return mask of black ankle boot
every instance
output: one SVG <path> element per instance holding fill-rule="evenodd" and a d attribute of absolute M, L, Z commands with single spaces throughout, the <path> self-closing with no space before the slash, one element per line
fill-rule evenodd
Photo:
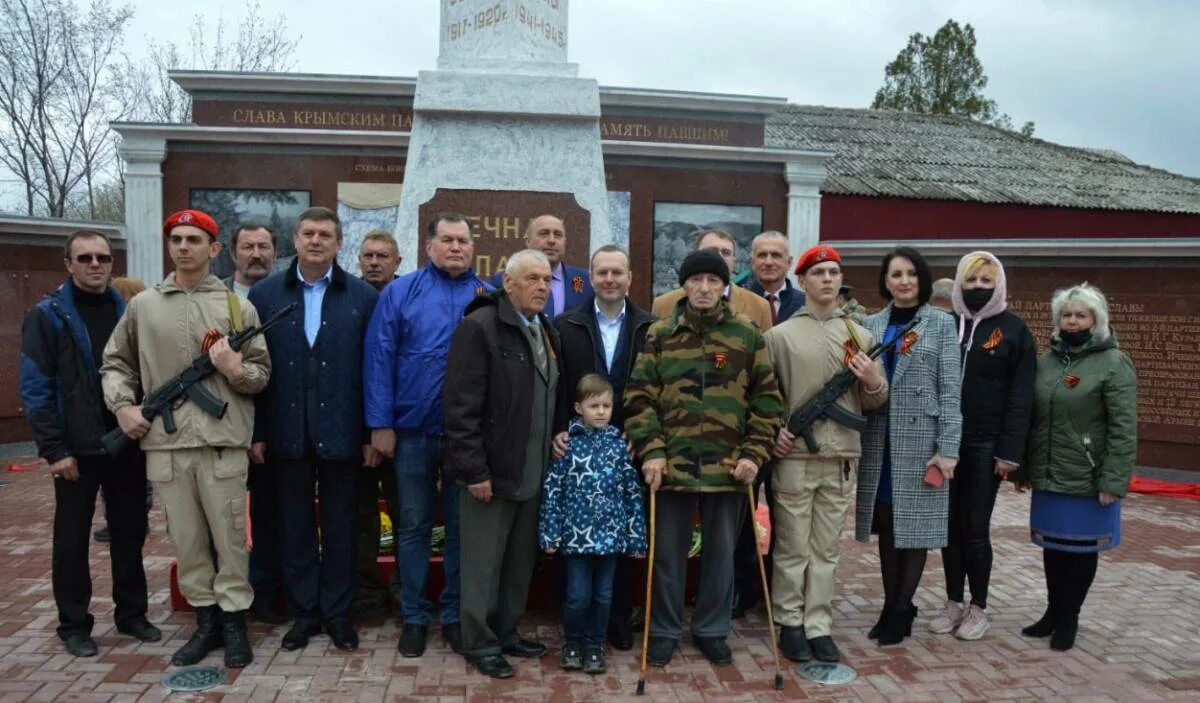
<path fill-rule="evenodd" d="M 911 631 L 912 620 L 915 615 L 911 607 L 893 607 L 887 611 L 884 622 L 878 634 L 877 640 L 880 645 L 893 645 L 902 642 Z"/>
<path fill-rule="evenodd" d="M 884 625 L 891 606 L 885 603 L 875 624 L 870 629 L 868 632 L 868 639 L 878 639 L 880 631 Z"/>
<path fill-rule="evenodd" d="M 227 668 L 242 668 L 250 664 L 253 660 L 253 654 L 248 640 L 244 615 L 244 611 L 222 613 L 222 632 L 224 643 L 224 660 Z"/>
<path fill-rule="evenodd" d="M 1054 625 L 1054 629 L 1050 641 L 1050 649 L 1057 651 L 1066 651 L 1072 649 L 1075 643 L 1078 629 L 1078 614 L 1073 615 L 1064 615 L 1058 618 Z"/>
<path fill-rule="evenodd" d="M 196 608 L 197 627 L 188 642 L 176 651 L 171 658 L 172 664 L 176 666 L 189 666 L 200 662 L 210 652 L 222 646 L 221 615 L 218 605 Z"/>
<path fill-rule="evenodd" d="M 1028 637 L 1043 638 L 1051 635 L 1055 632 L 1056 618 L 1056 612 L 1052 607 L 1048 607 L 1041 618 L 1036 622 L 1022 629 L 1021 634 Z"/>

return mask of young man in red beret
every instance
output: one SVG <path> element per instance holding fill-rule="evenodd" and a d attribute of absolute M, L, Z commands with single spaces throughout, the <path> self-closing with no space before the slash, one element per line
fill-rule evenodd
<path fill-rule="evenodd" d="M 260 322 L 254 306 L 231 292 L 208 268 L 220 249 L 216 222 L 202 211 L 184 210 L 171 214 L 162 227 L 175 269 L 163 282 L 132 299 L 106 346 L 101 371 L 105 403 L 116 416 L 119 426 L 146 453 L 147 477 L 154 483 L 167 515 L 169 533 L 176 548 L 180 589 L 197 614 L 197 629 L 187 643 L 172 655 L 173 665 L 194 665 L 214 649 L 224 646 L 226 667 L 241 668 L 253 661 L 243 613 L 252 603 L 245 538 L 245 501 L 248 458 L 254 414 L 253 396 L 264 389 L 271 373 L 265 340 L 257 336 L 239 352 L 232 351 L 227 336 Z M 144 396 L 187 368 L 193 358 L 208 352 L 218 372 L 201 382 L 206 390 L 227 404 L 226 414 L 218 419 L 189 401 L 173 409 L 176 431 L 168 434 L 160 418 L 147 422 L 139 404 Z"/>
<path fill-rule="evenodd" d="M 771 479 L 773 496 L 772 513 L 775 537 L 772 595 L 775 621 L 781 626 L 779 651 L 794 661 L 837 661 L 840 655 L 832 639 L 832 598 L 839 552 L 839 537 L 851 496 L 857 486 L 856 473 L 861 451 L 859 432 L 822 417 L 813 427 L 819 450 L 811 454 L 803 441 L 784 427 L 780 429 L 774 450 L 775 462 Z M 882 407 L 889 393 L 881 365 L 865 353 L 875 343 L 867 329 L 849 319 L 836 302 L 843 279 L 838 251 L 820 244 L 806 251 L 797 263 L 796 276 L 807 297 L 803 308 L 765 333 L 764 340 L 789 416 L 810 401 L 836 374 L 849 367 L 859 381 L 836 402 L 845 410 L 858 415 Z"/>

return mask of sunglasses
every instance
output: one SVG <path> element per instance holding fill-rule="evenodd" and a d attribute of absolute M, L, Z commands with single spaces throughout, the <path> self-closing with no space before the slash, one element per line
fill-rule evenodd
<path fill-rule="evenodd" d="M 74 259 L 77 263 L 87 265 L 91 264 L 94 260 L 101 264 L 110 264 L 114 261 L 112 255 L 108 254 L 97 254 L 84 253 L 75 256 Z"/>

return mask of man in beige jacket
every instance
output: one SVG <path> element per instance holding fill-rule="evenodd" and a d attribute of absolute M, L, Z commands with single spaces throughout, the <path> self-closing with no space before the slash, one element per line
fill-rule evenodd
<path fill-rule="evenodd" d="M 771 477 L 775 538 L 772 594 L 775 620 L 781 626 L 780 651 L 794 661 L 837 661 L 840 656 L 831 636 L 832 598 L 839 555 L 839 537 L 856 480 L 861 447 L 859 432 L 823 418 L 813 426 L 819 452 L 813 455 L 785 426 L 780 430 L 774 452 L 776 459 Z M 847 317 L 835 302 L 843 280 L 838 253 L 829 246 L 819 245 L 808 250 L 797 263 L 796 275 L 807 296 L 804 308 L 764 334 L 764 339 L 789 415 L 803 407 L 836 374 L 849 367 L 859 381 L 836 402 L 845 409 L 858 415 L 884 406 L 889 392 L 881 364 L 864 353 L 875 343 L 868 331 Z"/>
<path fill-rule="evenodd" d="M 759 329 L 765 331 L 771 327 L 772 315 L 770 304 L 762 297 L 750 291 L 731 283 L 726 288 L 724 296 L 729 302 L 733 311 L 749 317 Z M 696 241 L 695 250 L 712 249 L 722 256 L 733 275 L 737 242 L 731 234 L 721 229 L 710 229 L 701 232 Z M 670 316 L 678 303 L 685 295 L 685 290 L 681 287 L 655 297 L 652 306 L 652 312 L 658 319 L 664 319 Z"/>
<path fill-rule="evenodd" d="M 147 474 L 159 493 L 177 554 L 180 589 L 197 613 L 197 629 L 189 641 L 172 656 L 173 665 L 194 665 L 215 648 L 225 646 L 225 666 L 239 668 L 248 665 L 253 658 L 246 635 L 244 612 L 252 603 L 245 538 L 246 484 L 254 409 L 251 396 L 263 390 L 269 380 L 270 364 L 265 342 L 259 335 L 238 353 L 230 348 L 228 334 L 260 323 L 252 304 L 232 293 L 208 268 L 220 249 L 217 224 L 204 212 L 185 210 L 170 215 L 163 228 L 175 270 L 162 283 L 133 298 L 105 348 L 101 373 L 105 402 L 128 437 L 139 440 L 147 460 Z M 229 405 L 223 419 L 211 416 L 189 401 L 174 410 L 177 432 L 167 433 L 159 419 L 148 423 L 139 406 L 144 396 L 187 368 L 196 356 L 208 352 L 218 372 L 201 382 L 208 391 Z M 217 552 L 216 569 L 210 550 Z"/>

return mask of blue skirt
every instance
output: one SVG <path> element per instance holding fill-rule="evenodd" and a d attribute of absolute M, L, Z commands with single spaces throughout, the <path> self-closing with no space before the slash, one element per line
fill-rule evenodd
<path fill-rule="evenodd" d="M 1121 499 L 1108 506 L 1102 506 L 1096 496 L 1078 496 L 1034 490 L 1030 516 L 1031 538 L 1033 543 L 1045 549 L 1072 552 L 1098 552 L 1115 548 L 1120 545 L 1121 531 Z"/>

